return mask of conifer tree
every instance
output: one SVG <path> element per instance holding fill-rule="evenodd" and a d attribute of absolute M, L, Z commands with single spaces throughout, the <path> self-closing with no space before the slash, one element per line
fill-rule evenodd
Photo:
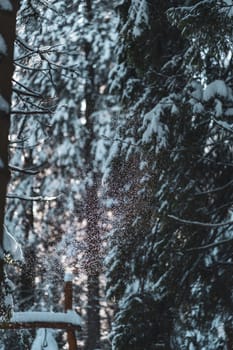
<path fill-rule="evenodd" d="M 30 80 L 30 87 L 39 96 L 28 96 L 27 104 L 16 97 L 16 103 L 28 113 L 25 123 L 22 127 L 21 139 L 24 140 L 24 152 L 18 150 L 17 155 L 12 159 L 12 163 L 22 168 L 26 166 L 25 160 L 29 152 L 27 147 L 33 147 L 33 166 L 45 164 L 37 175 L 23 178 L 15 177 L 11 189 L 19 196 L 9 203 L 8 218 L 13 218 L 13 225 L 20 227 L 22 238 L 24 234 L 25 218 L 25 208 L 33 205 L 34 218 L 29 243 L 39 257 L 36 268 L 37 277 L 40 281 L 40 289 L 49 284 L 49 289 L 58 301 L 61 295 L 61 289 L 56 286 L 62 283 L 63 268 L 68 267 L 88 275 L 88 301 L 86 305 L 88 324 L 86 341 L 88 349 L 94 349 L 100 341 L 100 316 L 99 275 L 101 271 L 100 205 L 99 189 L 104 159 L 107 153 L 111 108 L 105 91 L 114 37 L 112 29 L 114 25 L 114 18 L 111 11 L 112 5 L 106 2 L 62 1 L 36 6 L 34 1 L 25 1 L 22 11 L 22 17 L 26 16 L 27 22 L 22 36 L 18 42 L 18 51 L 22 58 L 22 50 L 27 58 L 19 63 L 19 74 L 21 83 L 26 86 Z M 37 293 L 35 307 L 40 309 L 41 295 Z M 32 199 L 25 205 L 20 201 L 20 195 Z M 51 307 L 56 309 L 61 306 L 55 302 Z M 49 197 L 56 197 L 54 201 L 48 202 Z M 15 127 L 14 134 L 19 135 L 19 131 Z M 75 295 L 76 300 L 80 300 L 80 295 Z M 36 18 L 40 22 L 35 25 Z M 85 229 L 86 237 L 82 237 Z M 29 111 L 33 112 L 29 118 Z M 80 285 L 77 290 L 81 291 Z"/>
<path fill-rule="evenodd" d="M 179 1 L 157 1 L 153 3 L 146 1 L 122 1 L 119 7 L 120 20 L 119 33 L 118 64 L 112 74 L 112 85 L 121 97 L 123 117 L 119 121 L 115 144 L 110 152 L 109 165 L 106 175 L 109 180 L 108 191 L 117 201 L 113 208 L 116 217 L 110 237 L 111 250 L 107 259 L 108 294 L 118 300 L 118 309 L 113 326 L 112 339 L 114 349 L 153 349 L 163 347 L 167 349 L 207 347 L 213 349 L 228 344 L 231 340 L 230 317 L 231 303 L 231 280 L 228 276 L 232 258 L 226 253 L 231 247 L 231 198 L 232 194 L 230 169 L 232 161 L 230 147 L 232 134 L 229 123 L 232 94 L 230 73 L 231 61 L 230 49 L 232 37 L 230 22 L 232 6 L 223 2 L 195 1 L 181 7 Z M 149 304 L 152 312 L 148 311 L 146 319 L 142 310 L 146 310 Z M 219 286 L 224 284 L 223 293 L 219 293 Z M 213 34 L 213 20 L 218 28 Z M 224 330 L 219 337 L 220 328 Z M 211 311 L 207 316 L 206 309 Z"/>

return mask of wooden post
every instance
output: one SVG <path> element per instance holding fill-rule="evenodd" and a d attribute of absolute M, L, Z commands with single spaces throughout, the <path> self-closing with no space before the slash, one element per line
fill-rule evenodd
<path fill-rule="evenodd" d="M 71 273 L 65 273 L 65 279 L 64 277 L 65 283 L 64 291 L 65 297 L 64 304 L 65 312 L 69 311 L 67 310 L 72 310 L 73 305 L 72 301 L 73 297 L 73 285 L 72 281 L 73 277 Z M 78 350 L 77 345 L 76 339 L 75 332 L 74 330 L 67 330 L 67 337 L 69 348 L 69 350 Z"/>

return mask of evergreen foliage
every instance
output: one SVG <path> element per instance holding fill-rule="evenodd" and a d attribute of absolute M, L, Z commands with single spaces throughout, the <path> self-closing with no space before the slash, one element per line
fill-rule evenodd
<path fill-rule="evenodd" d="M 232 301 L 232 280 L 229 276 L 232 263 L 232 243 L 231 224 L 225 224 L 231 221 L 232 185 L 231 169 L 232 163 L 231 141 L 232 137 L 231 124 L 232 93 L 231 80 L 231 51 L 232 39 L 230 22 L 232 6 L 220 1 L 195 1 L 185 6 L 173 1 L 140 2 L 143 13 L 138 21 L 138 1 L 122 1 L 119 8 L 120 18 L 119 29 L 120 47 L 118 51 L 118 63 L 112 75 L 112 85 L 120 96 L 124 117 L 120 120 L 115 143 L 109 158 L 109 169 L 105 174 L 108 179 L 108 194 L 116 197 L 118 201 L 113 207 L 113 213 L 121 216 L 113 222 L 113 229 L 110 234 L 110 253 L 106 260 L 109 296 L 118 299 L 118 308 L 112 333 L 113 349 L 138 348 L 141 334 L 146 334 L 148 328 L 146 320 L 142 315 L 137 320 L 142 333 L 135 335 L 132 347 L 129 339 L 122 330 L 133 328 L 133 315 L 135 311 L 131 308 L 130 295 L 146 293 L 159 305 L 157 315 L 161 320 L 167 317 L 167 330 L 159 329 L 154 319 L 152 329 L 157 329 L 158 337 L 167 349 L 220 348 L 229 344 Z M 145 69 L 140 61 L 140 53 L 143 53 Z M 217 22 L 216 30 L 213 30 L 212 21 Z M 161 344 L 154 343 L 154 348 L 160 348 Z M 130 49 L 137 50 L 130 56 Z M 138 22 L 141 26 L 134 30 Z"/>
<path fill-rule="evenodd" d="M 232 25 L 233 5 L 231 0 L 153 0 L 81 0 L 67 1 L 22 0 L 18 20 L 18 35 L 15 42 L 12 118 L 10 141 L 10 167 L 12 174 L 8 195 L 4 239 L 0 237 L 4 250 L 4 264 L 9 263 L 7 270 L 9 277 L 19 271 L 21 251 L 16 240 L 24 246 L 25 261 L 21 275 L 14 279 L 18 287 L 15 293 L 16 309 L 43 309 L 48 302 L 52 311 L 59 311 L 64 268 L 71 267 L 85 275 L 84 279 L 76 289 L 75 299 L 83 302 L 82 309 L 86 323 L 84 330 L 83 349 L 110 348 L 100 340 L 100 325 L 105 299 L 100 281 L 102 270 L 102 259 L 107 243 L 108 251 L 105 260 L 108 297 L 116 307 L 110 338 L 113 350 L 197 349 L 233 349 L 232 250 L 233 241 L 232 227 L 233 181 L 232 177 L 233 105 L 232 53 L 233 41 Z M 28 332 L 1 339 L 3 348 L 28 348 L 32 339 Z M 10 314 L 12 305 L 10 280 L 1 291 L 1 313 Z M 9 11 L 10 1 L 4 0 L 0 6 L 0 13 Z M 5 57 L 5 49 L 0 35 L 0 56 Z M 0 95 L 0 110 L 9 113 Z M 5 278 L 0 266 L 0 279 Z M 59 346 L 63 347 L 65 341 L 59 340 Z M 119 18 L 117 30 L 115 12 Z M 5 206 L 5 194 L 0 198 Z M 107 241 L 104 234 L 109 231 Z"/>
<path fill-rule="evenodd" d="M 81 281 L 77 289 L 81 295 L 75 295 L 77 301 L 83 298 L 82 313 L 96 314 L 97 321 L 94 325 L 98 332 L 95 340 L 94 334 L 87 334 L 87 341 L 99 342 L 100 333 L 99 304 L 99 275 L 101 271 L 101 238 L 98 232 L 101 221 L 99 217 L 101 201 L 98 197 L 100 179 L 103 172 L 103 165 L 109 146 L 109 127 L 112 110 L 111 96 L 107 96 L 106 91 L 107 75 L 112 58 L 111 54 L 114 43 L 114 17 L 112 11 L 112 5 L 105 1 L 93 1 L 89 10 L 90 1 L 62 1 L 52 3 L 28 1 L 23 2 L 18 22 L 19 34 L 16 44 L 17 73 L 14 78 L 21 83 L 16 86 L 14 99 L 15 107 L 23 117 L 19 123 L 17 112 L 13 114 L 12 138 L 14 149 L 11 160 L 13 166 L 29 170 L 26 174 L 16 173 L 11 181 L 11 191 L 14 195 L 9 199 L 7 219 L 11 232 L 15 232 L 27 251 L 34 253 L 33 261 L 26 260 L 25 268 L 29 277 L 23 282 L 24 273 L 17 283 L 23 291 L 16 294 L 19 299 L 19 307 L 30 308 L 38 310 L 51 300 L 49 296 L 53 295 L 53 301 L 49 308 L 55 311 L 61 307 L 60 302 L 62 292 L 64 268 L 71 267 L 81 275 L 92 274 L 96 276 L 94 290 L 91 285 L 85 286 L 89 291 L 88 297 L 95 301 L 90 307 Z M 24 294 L 25 284 L 29 279 L 31 288 L 26 302 L 22 305 L 20 301 Z M 30 90 L 26 97 L 22 94 L 25 86 Z M 34 283 L 35 276 L 39 283 Z M 48 295 L 44 297 L 44 289 Z"/>

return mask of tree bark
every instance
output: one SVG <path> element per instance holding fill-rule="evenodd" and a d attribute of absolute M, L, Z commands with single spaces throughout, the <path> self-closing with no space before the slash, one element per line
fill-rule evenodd
<path fill-rule="evenodd" d="M 88 335 L 86 343 L 86 350 L 93 350 L 100 347 L 100 317 L 99 310 L 100 312 L 99 301 L 99 276 L 100 275 L 96 274 L 94 275 L 88 275 L 88 296 L 87 325 Z"/>
<path fill-rule="evenodd" d="M 85 346 L 85 350 L 93 350 L 100 347 L 100 290 L 99 277 L 101 268 L 100 259 L 100 245 L 99 218 L 98 182 L 98 176 L 93 166 L 92 144 L 95 139 L 93 120 L 91 117 L 95 110 L 96 96 L 95 71 L 92 64 L 92 44 L 86 41 L 85 48 L 85 54 L 87 62 L 87 77 L 85 89 L 86 111 L 85 110 L 86 127 L 88 134 L 85 147 L 85 159 L 87 176 L 91 176 L 91 185 L 87 186 L 85 209 L 87 224 L 86 231 L 87 253 L 87 282 L 88 296 L 87 319 L 87 338 Z M 89 24 L 93 19 L 93 15 L 92 0 L 86 0 L 86 15 Z"/>
<path fill-rule="evenodd" d="M 14 48 L 14 44 L 16 33 L 16 17 L 19 6 L 19 0 L 9 0 L 9 1 L 0 5 L 0 246 L 3 247 L 4 221 L 6 198 L 7 186 L 10 179 L 10 173 L 8 167 L 8 140 L 10 124 L 10 110 L 12 90 L 12 78 L 14 70 L 13 58 Z M 0 285 L 4 280 L 4 263 L 2 255 L 0 258 Z"/>
<path fill-rule="evenodd" d="M 87 245 L 88 249 L 87 254 L 87 279 L 88 297 L 87 320 L 87 333 L 86 350 L 93 350 L 99 347 L 100 343 L 100 305 L 99 301 L 100 295 L 100 291 L 99 278 L 101 266 L 100 263 L 100 234 L 98 226 L 98 222 L 99 214 L 98 206 L 97 187 L 93 186 L 88 190 L 87 197 L 86 207 L 87 221 Z"/>
<path fill-rule="evenodd" d="M 24 260 L 25 262 L 23 268 L 21 269 L 20 284 L 20 290 L 19 288 L 21 304 L 20 302 L 20 308 L 22 311 L 26 311 L 30 309 L 33 305 L 35 301 L 35 288 L 36 266 L 37 260 L 36 251 L 34 247 L 29 243 L 29 239 L 30 233 L 34 233 L 34 226 L 33 201 L 26 201 L 24 208 L 24 219 L 22 223 L 24 231 L 24 239 L 25 243 L 24 250 Z M 33 168 L 33 149 L 28 150 L 30 151 L 25 152 L 24 157 L 25 161 L 24 163 L 24 167 L 29 169 Z M 30 192 L 30 196 L 32 197 L 34 196 L 33 187 L 33 183 L 32 178 L 29 184 L 31 189 Z"/>

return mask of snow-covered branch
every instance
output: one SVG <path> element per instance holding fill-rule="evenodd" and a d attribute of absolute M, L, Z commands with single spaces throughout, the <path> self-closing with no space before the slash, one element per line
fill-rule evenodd
<path fill-rule="evenodd" d="M 81 317 L 74 311 L 70 310 L 65 313 L 57 312 L 39 312 L 35 311 L 21 312 L 14 312 L 9 322 L 5 322 L 4 319 L 0 319 L 0 329 L 32 328 L 43 328 L 66 329 L 81 329 L 82 321 Z"/>

